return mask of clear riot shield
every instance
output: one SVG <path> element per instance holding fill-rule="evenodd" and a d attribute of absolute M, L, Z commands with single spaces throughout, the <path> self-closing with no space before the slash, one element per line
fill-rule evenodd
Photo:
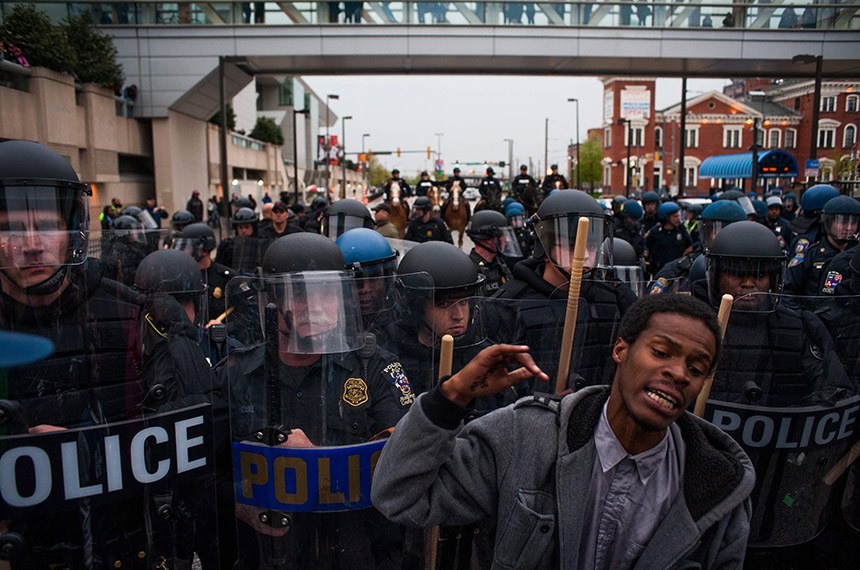
<path fill-rule="evenodd" d="M 550 378 L 550 383 L 531 380 L 516 388 L 520 395 L 536 392 L 554 393 L 556 387 L 567 308 L 567 298 L 560 296 L 556 299 L 512 299 L 490 298 L 485 300 L 485 320 L 489 341 L 494 344 L 503 343 L 528 345 L 532 356 L 537 364 Z M 566 384 L 568 389 L 575 390 L 587 385 L 583 370 L 584 365 L 589 367 L 588 378 L 597 377 L 596 371 L 590 369 L 598 363 L 596 358 L 585 355 L 585 348 L 589 340 L 589 317 L 591 312 L 588 302 L 580 297 L 578 308 L 571 357 L 570 373 Z"/>
<path fill-rule="evenodd" d="M 129 286 L 133 285 L 135 280 L 136 268 L 145 257 L 165 244 L 169 239 L 171 231 L 167 229 L 113 229 L 90 233 L 90 256 L 99 259 L 104 271 L 104 276 Z"/>
<path fill-rule="evenodd" d="M 90 261 L 65 274 L 64 283 L 55 294 L 33 291 L 26 297 L 7 300 L 0 309 L 2 327 L 50 337 L 55 351 L 44 360 L 0 372 L 0 419 L 0 520 L 4 521 L 0 542 L 0 556 L 14 568 L 49 568 L 190 566 L 196 554 L 217 564 L 218 547 L 214 503 L 214 455 L 211 371 L 192 342 L 183 342 L 168 331 L 144 353 L 140 348 L 140 309 L 136 293 L 116 282 L 101 278 L 101 269 Z"/>
<path fill-rule="evenodd" d="M 851 343 L 838 335 L 851 330 L 850 316 L 831 313 L 828 320 L 818 318 L 810 312 L 792 309 L 792 299 L 768 293 L 737 294 L 733 305 L 705 417 L 737 440 L 749 455 L 756 470 L 756 486 L 753 492 L 753 516 L 749 544 L 753 548 L 789 546 L 808 542 L 824 529 L 842 498 L 843 485 L 827 486 L 821 480 L 857 438 L 855 419 L 860 408 L 860 399 L 856 395 L 856 384 L 850 380 L 844 364 L 853 361 L 847 353 L 855 349 L 847 348 Z"/>
<path fill-rule="evenodd" d="M 261 262 L 265 249 L 271 242 L 268 240 L 262 240 L 257 237 L 244 237 L 236 236 L 222 242 L 218 249 L 217 262 L 227 266 L 242 274 L 250 275 L 254 273 Z"/>
<path fill-rule="evenodd" d="M 219 374 L 226 379 L 229 396 L 235 511 L 240 568 L 322 568 L 331 567 L 378 568 L 399 558 L 402 547 L 399 530 L 370 507 L 370 478 L 387 435 L 415 399 L 407 375 L 396 357 L 377 348 L 364 335 L 358 289 L 350 272 L 314 271 L 259 277 L 252 284 L 255 302 L 236 305 L 232 315 L 250 324 L 256 317 L 263 340 L 232 352 L 223 364 Z"/>
<path fill-rule="evenodd" d="M 827 524 L 835 503 L 841 497 L 833 497 L 835 487 L 828 486 L 821 480 L 857 438 L 856 417 L 860 408 L 860 397 L 854 396 L 829 405 L 786 407 L 768 407 L 709 400 L 704 417 L 734 438 L 744 449 L 751 459 L 756 472 L 756 484 L 751 497 L 753 515 L 748 543 L 748 548 L 789 546 L 808 542 L 817 536 Z"/>

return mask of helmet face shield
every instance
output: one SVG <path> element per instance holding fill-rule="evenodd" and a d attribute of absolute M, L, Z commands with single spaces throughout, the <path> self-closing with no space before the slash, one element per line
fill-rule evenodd
<path fill-rule="evenodd" d="M 575 214 L 570 214 L 566 216 L 555 217 L 544 220 L 537 221 L 535 225 L 536 234 L 546 254 L 552 263 L 565 271 L 569 271 L 574 253 L 579 215 Z M 585 252 L 583 270 L 587 271 L 596 267 L 600 258 L 600 252 L 601 246 L 607 234 L 607 221 L 605 217 L 588 216 L 590 220 Z M 611 264 L 611 258 L 607 261 Z"/>
<path fill-rule="evenodd" d="M 715 307 L 719 307 L 722 295 L 729 294 L 734 297 L 733 310 L 738 312 L 767 313 L 775 311 L 778 299 L 778 295 L 782 288 L 784 260 L 780 258 L 754 258 L 719 256 L 708 256 L 707 280 L 710 303 Z"/>
<path fill-rule="evenodd" d="M 50 186 L 0 186 L 0 268 L 14 268 L 25 269 L 31 273 L 47 273 L 38 282 L 54 273 L 61 266 L 82 264 L 87 257 L 88 223 L 88 208 L 84 193 L 85 185 L 73 189 Z"/>
<path fill-rule="evenodd" d="M 822 223 L 828 235 L 834 240 L 838 242 L 844 243 L 857 238 L 858 226 L 860 222 L 860 215 L 854 214 L 832 214 L 822 213 L 821 216 Z"/>
<path fill-rule="evenodd" d="M 327 354 L 347 352 L 360 348 L 362 325 L 359 299 L 355 281 L 349 273 L 344 271 L 310 271 L 267 276 L 262 278 L 262 290 L 258 298 L 260 305 L 260 315 L 264 315 L 266 306 L 271 303 L 277 307 L 278 317 L 279 351 L 292 354 Z"/>
<path fill-rule="evenodd" d="M 718 234 L 723 228 L 731 223 L 720 220 L 701 220 L 700 225 L 700 238 L 704 249 L 707 249 L 711 245 Z"/>
<path fill-rule="evenodd" d="M 322 234 L 334 240 L 344 233 L 352 229 L 366 227 L 371 229 L 375 227 L 374 221 L 349 214 L 337 213 L 339 214 L 328 215 L 323 218 L 322 227 Z"/>
<path fill-rule="evenodd" d="M 643 268 L 638 266 L 617 266 L 613 267 L 615 275 L 618 279 L 626 284 L 636 293 L 637 297 L 643 297 L 647 283 L 645 279 Z"/>
<path fill-rule="evenodd" d="M 198 238 L 189 238 L 178 235 L 173 238 L 172 248 L 186 253 L 198 261 L 204 257 L 206 253 L 202 246 L 202 241 Z"/>

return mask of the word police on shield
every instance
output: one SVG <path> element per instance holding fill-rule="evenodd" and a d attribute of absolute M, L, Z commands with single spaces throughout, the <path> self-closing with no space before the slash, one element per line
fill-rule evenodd
<path fill-rule="evenodd" d="M 858 412 L 860 408 L 860 395 L 842 400 L 833 406 L 775 407 L 763 407 L 708 400 L 705 418 L 731 436 L 746 449 L 799 451 L 818 448 L 852 440 L 857 430 Z"/>
<path fill-rule="evenodd" d="M 331 512 L 367 508 L 371 506 L 370 491 L 372 476 L 385 440 L 348 446 L 303 448 L 272 447 L 250 442 L 234 442 L 233 451 L 236 501 L 241 504 L 292 512 Z"/>
<path fill-rule="evenodd" d="M 54 513 L 66 509 L 77 508 L 77 500 L 95 496 L 120 498 L 142 493 L 145 486 L 155 484 L 169 486 L 184 477 L 195 477 L 211 469 L 213 464 L 211 405 L 201 404 L 192 407 L 122 422 L 41 434 L 9 436 L 0 439 L 0 519 L 12 518 L 24 512 L 47 509 Z"/>

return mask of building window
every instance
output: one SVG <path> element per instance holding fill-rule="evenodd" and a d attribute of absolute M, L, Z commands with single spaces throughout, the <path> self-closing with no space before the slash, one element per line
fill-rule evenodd
<path fill-rule="evenodd" d="M 293 78 L 288 78 L 279 86 L 278 95 L 278 106 L 293 106 Z"/>
<path fill-rule="evenodd" d="M 835 139 L 836 132 L 835 128 L 823 128 L 819 129 L 818 138 L 818 148 L 833 148 Z"/>
<path fill-rule="evenodd" d="M 852 148 L 856 145 L 857 141 L 857 126 L 852 124 L 846 126 L 844 130 L 843 147 L 848 148 Z"/>
<path fill-rule="evenodd" d="M 795 98 L 794 101 L 794 110 L 796 111 L 800 110 L 801 102 L 800 103 L 800 98 Z"/>
<path fill-rule="evenodd" d="M 604 131 L 604 148 L 610 148 L 611 146 L 611 129 L 607 127 Z"/>
<path fill-rule="evenodd" d="M 768 143 L 767 148 L 779 148 L 781 140 L 781 131 L 778 129 L 772 129 L 768 131 Z"/>
<path fill-rule="evenodd" d="M 625 148 L 629 143 L 631 147 L 644 147 L 644 126 L 630 126 L 628 130 L 626 123 L 625 125 L 624 130 L 624 142 Z M 628 137 L 632 135 L 632 139 L 628 142 Z"/>
<path fill-rule="evenodd" d="M 608 188 L 611 187 L 611 166 L 604 166 L 603 173 L 603 185 Z"/>
<path fill-rule="evenodd" d="M 655 139 L 655 148 L 663 148 L 663 131 L 662 127 L 655 127 L 654 131 Z"/>
<path fill-rule="evenodd" d="M 785 148 L 796 148 L 796 143 L 797 133 L 796 129 L 786 129 L 785 134 Z"/>
<path fill-rule="evenodd" d="M 860 96 L 856 95 L 848 95 L 846 98 L 846 109 L 845 107 L 846 112 L 858 112 L 858 101 L 860 101 Z"/>
<path fill-rule="evenodd" d="M 742 148 L 742 127 L 726 127 L 724 129 L 723 148 Z"/>
<path fill-rule="evenodd" d="M 694 128 L 687 128 L 686 131 L 685 144 L 686 148 L 698 148 L 698 127 Z"/>
<path fill-rule="evenodd" d="M 828 96 L 826 97 L 821 97 L 821 105 L 820 112 L 835 112 L 836 108 L 836 97 L 832 96 Z"/>

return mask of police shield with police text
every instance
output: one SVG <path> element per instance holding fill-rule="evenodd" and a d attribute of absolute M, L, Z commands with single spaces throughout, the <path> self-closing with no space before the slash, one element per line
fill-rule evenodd
<path fill-rule="evenodd" d="M 355 276 L 344 270 L 344 258 L 332 239 L 308 233 L 280 237 L 267 251 L 254 290 L 264 341 L 232 352 L 219 371 L 229 386 L 230 417 L 240 568 L 376 568 L 395 563 L 401 548 L 397 529 L 369 507 L 370 476 L 385 438 L 414 399 L 409 381 L 396 357 L 365 341 Z M 236 306 L 237 311 L 250 310 L 250 304 Z"/>

